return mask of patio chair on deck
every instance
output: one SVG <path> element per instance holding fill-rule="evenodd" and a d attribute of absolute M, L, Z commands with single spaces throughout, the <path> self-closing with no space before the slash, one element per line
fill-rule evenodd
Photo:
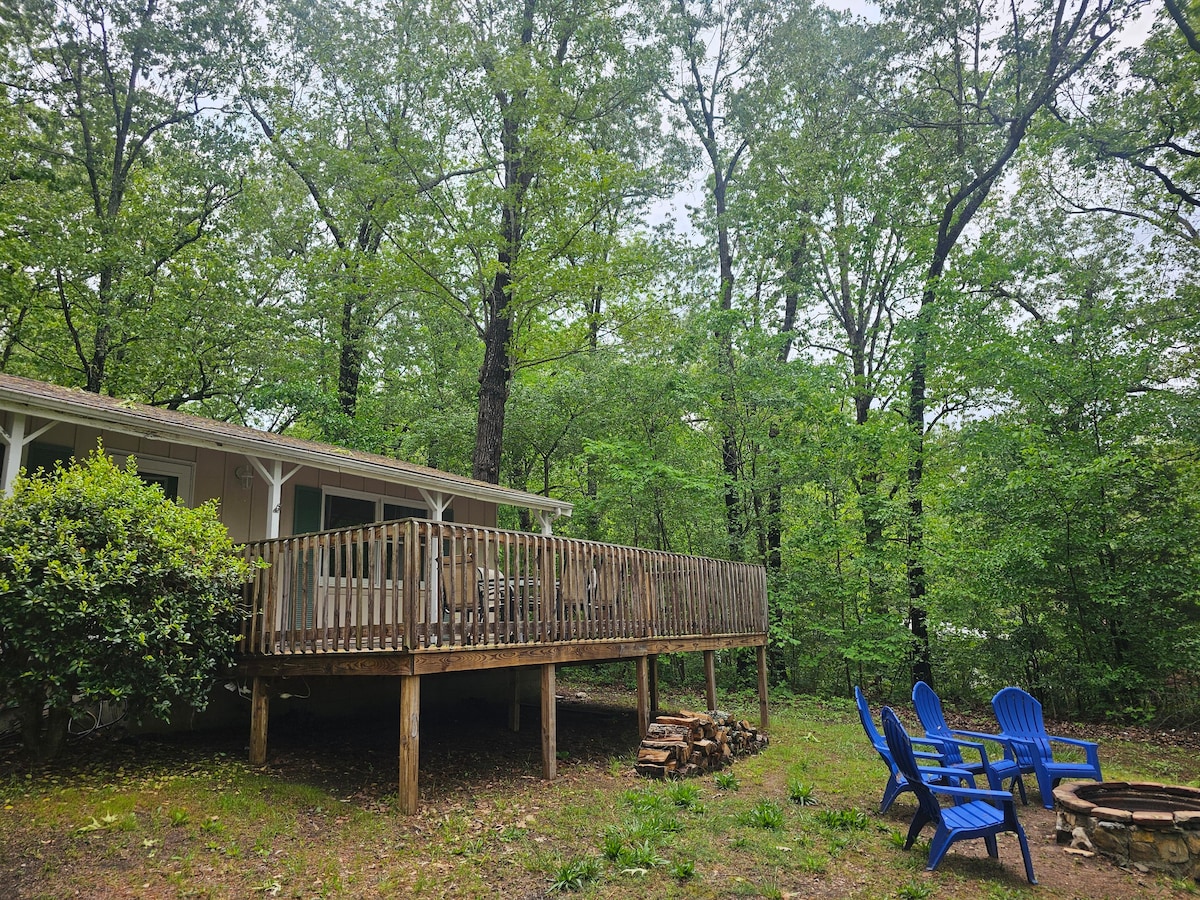
<path fill-rule="evenodd" d="M 1053 789 L 1062 778 L 1082 778 L 1103 781 L 1098 755 L 1098 744 L 1090 741 L 1048 735 L 1046 731 L 1040 702 L 1019 687 L 1008 687 L 1001 690 L 993 697 L 992 704 L 997 720 L 1005 737 L 1009 738 L 1017 758 L 1022 766 L 1027 766 L 1036 776 L 1044 808 L 1053 809 Z M 1052 742 L 1077 747 L 1085 750 L 1086 762 L 1054 761 Z"/>
<path fill-rule="evenodd" d="M 1009 791 L 981 790 L 928 783 L 921 778 L 909 736 L 891 708 L 885 706 L 882 711 L 885 740 L 900 771 L 908 780 L 918 800 L 918 809 L 911 823 L 905 845 L 907 851 L 926 825 L 934 822 L 936 830 L 931 842 L 927 865 L 928 871 L 936 868 L 953 842 L 970 838 L 983 838 L 990 857 L 998 858 L 996 834 L 1010 830 L 1017 835 L 1029 884 L 1036 884 L 1027 839 L 1016 813 L 1015 800 Z M 952 797 L 956 804 L 942 808 L 937 799 L 937 794 Z"/>
<path fill-rule="evenodd" d="M 996 735 L 950 728 L 946 722 L 939 697 L 927 683 L 920 681 L 913 687 L 912 698 L 915 709 L 927 736 L 942 741 L 945 751 L 941 761 L 944 766 L 966 769 L 974 774 L 984 774 L 991 789 L 1002 790 L 1004 780 L 1011 779 L 1010 790 L 1015 786 L 1019 791 L 1022 803 L 1028 802 L 1021 774 L 1034 771 L 1032 766 L 1022 767 L 1014 748 L 1004 735 Z M 991 760 L 982 741 L 998 742 L 1003 746 L 1003 758 Z M 965 762 L 961 750 L 964 746 L 979 754 L 980 762 Z"/>
<path fill-rule="evenodd" d="M 889 777 L 880 806 L 880 813 L 885 813 L 900 794 L 912 788 L 905 776 L 900 773 L 884 738 L 876 728 L 865 696 L 859 687 L 855 686 L 855 697 L 861 724 L 871 743 L 889 770 Z M 942 779 L 960 780 L 974 787 L 975 783 L 971 773 L 961 770 L 928 765 L 932 762 L 940 762 L 942 753 L 941 741 L 936 740 L 919 740 L 915 742 L 935 748 L 933 752 L 914 751 L 914 757 L 922 761 L 920 768 L 922 778 L 935 780 Z"/>

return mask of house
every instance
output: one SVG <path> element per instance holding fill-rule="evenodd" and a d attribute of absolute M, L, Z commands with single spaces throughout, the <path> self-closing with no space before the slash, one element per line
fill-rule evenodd
<path fill-rule="evenodd" d="M 493 485 L 397 460 L 0 374 L 0 486 L 7 493 L 22 466 L 31 469 L 91 452 L 99 441 L 117 461 L 134 456 L 139 474 L 187 505 L 218 498 L 223 522 L 250 557 L 268 562 L 246 589 L 247 610 L 235 673 L 251 681 L 251 760 L 265 762 L 269 704 L 275 680 L 288 676 L 400 677 L 400 797 L 403 810 L 416 810 L 421 678 L 439 673 L 533 669 L 539 674 L 544 776 L 555 777 L 555 665 L 631 658 L 637 670 L 639 720 L 644 731 L 658 699 L 652 662 L 660 652 L 703 652 L 709 705 L 715 707 L 714 653 L 730 647 L 757 647 L 761 725 L 767 725 L 765 652 L 767 621 L 765 570 L 758 566 L 557 537 L 552 524 L 573 510 L 568 502 Z M 497 529 L 499 505 L 526 508 L 541 525 L 538 534 Z M 514 686 L 512 718 L 519 710 Z"/>

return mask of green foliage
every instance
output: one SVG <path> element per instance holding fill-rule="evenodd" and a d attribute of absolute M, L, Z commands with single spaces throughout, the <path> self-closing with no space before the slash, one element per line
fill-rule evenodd
<path fill-rule="evenodd" d="M 801 806 L 815 805 L 817 801 L 815 794 L 815 785 L 811 783 L 806 783 L 797 778 L 789 778 L 787 785 L 787 791 L 789 799 L 794 803 Z"/>
<path fill-rule="evenodd" d="M 823 826 L 837 830 L 850 831 L 864 830 L 870 827 L 871 823 L 870 817 L 860 809 L 828 809 L 817 811 L 816 820 Z"/>
<path fill-rule="evenodd" d="M 668 862 L 660 856 L 657 850 L 657 845 L 648 839 L 634 841 L 622 847 L 618 853 L 615 862 L 623 870 L 648 869 L 664 865 Z"/>
<path fill-rule="evenodd" d="M 738 791 L 740 786 L 737 777 L 731 772 L 719 772 L 715 775 L 714 781 L 718 789 L 725 791 Z"/>
<path fill-rule="evenodd" d="M 783 829 L 785 820 L 783 810 L 777 802 L 766 799 L 760 799 L 750 809 L 739 817 L 739 821 L 747 825 L 765 830 L 778 831 Z"/>
<path fill-rule="evenodd" d="M 700 801 L 700 791 L 698 786 L 690 781 L 679 781 L 668 785 L 666 793 L 668 797 L 675 806 L 697 812 L 702 811 L 703 807 Z"/>
<path fill-rule="evenodd" d="M 910 881 L 900 886 L 896 895 L 899 900 L 926 900 L 934 894 L 934 887 L 930 882 Z"/>
<path fill-rule="evenodd" d="M 598 879 L 600 875 L 600 862 L 596 857 L 576 857 L 564 863 L 554 872 L 549 890 L 553 892 L 580 891 L 590 883 Z"/>
<path fill-rule="evenodd" d="M 132 711 L 168 714 L 174 701 L 203 709 L 214 676 L 229 665 L 240 622 L 241 587 L 251 571 L 231 542 L 213 503 L 190 509 L 165 499 L 160 489 L 137 478 L 133 459 L 125 472 L 99 449 L 84 460 L 54 471 L 17 478 L 12 495 L 0 501 L 0 697 L 19 704 L 25 738 L 36 754 L 53 754 L 61 738 L 67 711 L 76 700 L 126 702 Z M 50 709 L 43 728 L 43 708 Z"/>
<path fill-rule="evenodd" d="M 671 863 L 670 868 L 670 873 L 672 877 L 680 881 L 687 881 L 691 879 L 695 876 L 696 872 L 695 862 L 690 859 L 680 859 Z"/>

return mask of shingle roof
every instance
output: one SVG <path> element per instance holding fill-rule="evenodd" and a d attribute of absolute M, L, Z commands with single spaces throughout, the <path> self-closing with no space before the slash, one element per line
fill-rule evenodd
<path fill-rule="evenodd" d="M 0 410 L 7 410 L 174 443 L 219 450 L 361 476 L 479 500 L 516 506 L 570 516 L 574 504 L 522 491 L 513 490 L 380 455 L 365 453 L 197 416 L 0 373 Z"/>

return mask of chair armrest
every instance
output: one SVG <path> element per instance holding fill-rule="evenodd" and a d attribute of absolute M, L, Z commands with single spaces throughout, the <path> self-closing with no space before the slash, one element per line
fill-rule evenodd
<path fill-rule="evenodd" d="M 990 763 L 984 745 L 980 742 L 954 738 L 946 739 L 948 743 L 952 743 L 959 747 L 967 747 L 979 753 L 983 765 L 986 769 Z"/>
<path fill-rule="evenodd" d="M 1005 756 L 1009 757 L 1013 755 L 1012 747 L 1013 739 L 1004 734 L 993 734 L 983 733 L 965 730 L 952 729 L 952 733 L 958 735 L 962 735 L 979 740 L 983 740 L 990 741 L 1001 744 L 1005 750 Z"/>
<path fill-rule="evenodd" d="M 1048 736 L 1050 741 L 1073 745 L 1085 748 L 1098 748 L 1098 743 L 1081 739 L 1077 739 L 1058 736 Z"/>
<path fill-rule="evenodd" d="M 1086 758 L 1089 765 L 1093 766 L 1098 770 L 1100 767 L 1098 757 L 1098 743 L 1081 739 L 1076 739 L 1057 736 L 1049 736 L 1051 741 L 1079 747 L 1084 749 L 1086 753 Z"/>
<path fill-rule="evenodd" d="M 1007 743 L 1008 738 L 1001 734 L 984 733 L 966 730 L 955 729 L 951 729 L 952 733 L 956 735 L 962 735 L 966 737 L 981 741 L 993 741 L 999 743 Z"/>
<path fill-rule="evenodd" d="M 962 799 L 973 800 L 1001 801 L 1003 803 L 1014 804 L 1014 798 L 1010 792 L 985 789 L 956 787 L 939 784 L 929 784 L 928 788 L 935 793 L 942 794 Z"/>
<path fill-rule="evenodd" d="M 975 782 L 973 773 L 966 770 L 948 767 L 936 766 L 917 766 L 923 780 L 927 781 L 931 778 L 952 778 L 967 782 L 974 790 Z"/>
<path fill-rule="evenodd" d="M 939 760 L 942 758 L 941 754 L 935 753 L 930 753 L 914 750 L 914 756 L 919 760 L 925 759 L 926 760 Z"/>

